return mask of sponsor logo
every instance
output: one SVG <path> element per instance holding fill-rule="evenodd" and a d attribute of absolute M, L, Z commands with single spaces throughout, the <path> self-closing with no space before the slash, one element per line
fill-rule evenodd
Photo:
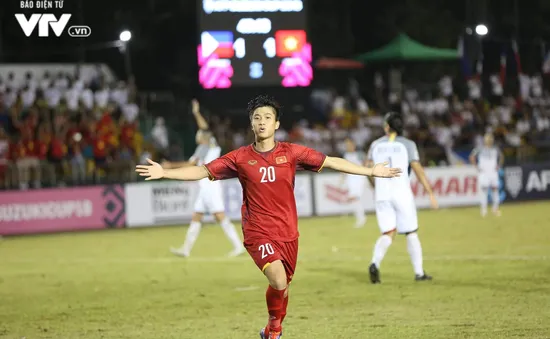
<path fill-rule="evenodd" d="M 330 200 L 340 204 L 344 204 L 348 202 L 348 190 L 344 188 L 339 187 L 327 184 L 328 185 L 325 185 L 326 194 L 326 198 Z"/>
<path fill-rule="evenodd" d="M 504 175 L 505 187 L 512 197 L 515 198 L 517 197 L 523 188 L 523 171 L 521 167 L 506 167 L 504 171 Z"/>
<path fill-rule="evenodd" d="M 457 177 L 459 176 L 442 176 L 434 180 L 428 179 L 435 195 L 440 197 L 451 196 L 462 196 L 477 193 L 477 178 L 474 176 Z M 415 197 L 427 195 L 427 193 L 419 181 L 417 179 L 410 184 Z"/>
<path fill-rule="evenodd" d="M 541 192 L 545 192 L 550 184 L 550 170 L 541 170 L 539 175 L 539 171 L 531 171 L 528 176 L 528 179 L 526 185 L 526 192 L 536 191 Z"/>

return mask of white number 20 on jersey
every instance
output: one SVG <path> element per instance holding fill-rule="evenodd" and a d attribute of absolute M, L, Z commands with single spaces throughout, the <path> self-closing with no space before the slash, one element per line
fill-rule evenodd
<path fill-rule="evenodd" d="M 266 243 L 259 246 L 259 250 L 261 253 L 261 258 L 263 259 L 267 257 L 268 255 L 272 255 L 275 253 L 273 248 L 271 244 L 270 243 Z"/>
<path fill-rule="evenodd" d="M 272 166 L 268 166 L 270 167 L 260 167 L 259 170 L 262 175 L 261 182 L 262 183 L 270 182 L 274 182 L 276 178 L 275 173 L 275 168 Z"/>

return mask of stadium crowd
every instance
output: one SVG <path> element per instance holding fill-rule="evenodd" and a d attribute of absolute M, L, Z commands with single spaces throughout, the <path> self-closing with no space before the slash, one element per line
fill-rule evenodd
<path fill-rule="evenodd" d="M 148 135 L 140 134 L 138 118 L 141 110 L 136 103 L 137 91 L 133 80 L 109 83 L 99 69 L 84 79 L 77 70 L 74 74 L 46 71 L 41 74 L 26 73 L 23 81 L 16 81 L 12 72 L 0 82 L 0 187 L 8 189 L 22 189 L 107 182 L 122 182 L 136 180 L 132 167 L 156 150 L 157 156 L 164 157 L 170 147 L 167 128 L 162 117 L 157 117 L 155 125 Z M 375 95 L 369 96 L 369 102 L 362 96 L 357 83 L 352 81 L 346 90 L 316 89 L 312 91 L 309 112 L 319 123 L 311 123 L 306 119 L 295 122 L 292 126 L 280 127 L 275 139 L 303 144 L 329 155 L 341 156 L 345 150 L 345 138 L 351 138 L 359 148 L 366 151 L 371 142 L 382 135 L 383 114 L 390 110 L 403 113 L 405 135 L 417 142 L 423 165 L 445 165 L 463 162 L 464 157 L 457 156 L 457 150 L 466 153 L 482 142 L 482 134 L 492 131 L 499 146 L 514 152 L 521 148 L 536 150 L 535 145 L 550 145 L 550 93 L 544 89 L 541 75 L 520 78 L 519 95 L 506 95 L 497 76 L 491 76 L 485 87 L 475 78 L 467 81 L 464 95 L 459 96 L 450 76 L 443 77 L 432 91 L 421 93 L 413 87 L 406 88 L 400 93 L 392 93 L 386 89 L 381 77 L 375 78 Z M 235 121 L 219 116 L 210 116 L 210 125 L 223 149 L 228 150 L 239 147 L 252 141 L 251 131 L 245 123 L 236 126 Z M 154 148 L 147 147 L 144 139 L 152 140 Z"/>
<path fill-rule="evenodd" d="M 312 108 L 317 116 L 323 116 L 326 123 L 311 124 L 306 120 L 301 120 L 288 129 L 282 127 L 277 131 L 276 138 L 282 141 L 289 141 L 303 144 L 330 155 L 342 155 L 345 150 L 345 139 L 350 137 L 360 149 L 367 150 L 369 144 L 383 134 L 382 126 L 384 113 L 390 110 L 402 113 L 405 126 L 403 134 L 416 142 L 420 149 L 422 161 L 425 165 L 443 165 L 454 164 L 464 161 L 456 156 L 456 151 L 462 150 L 467 153 L 482 143 L 483 135 L 487 132 L 493 133 L 499 146 L 512 152 L 519 148 L 542 144 L 550 145 L 550 93 L 544 90 L 541 76 L 537 75 L 522 79 L 521 93 L 517 96 L 504 94 L 503 87 L 494 76 L 490 79 L 488 88 L 483 89 L 477 79 L 470 79 L 467 83 L 467 93 L 460 98 L 453 86 L 453 80 L 447 76 L 443 77 L 432 92 L 420 94 L 415 88 L 404 89 L 402 98 L 398 93 L 387 93 L 387 100 L 384 95 L 383 84 L 379 84 L 372 106 L 360 95 L 359 91 L 353 83 L 348 90 L 339 92 L 331 89 L 314 90 L 312 94 Z M 215 118 L 218 128 L 215 129 L 219 141 L 228 143 L 228 149 L 239 147 L 251 140 L 251 133 L 248 128 L 232 129 L 228 121 Z"/>
<path fill-rule="evenodd" d="M 0 79 L 0 178 L 2 187 L 10 189 L 26 189 L 31 187 L 75 185 L 86 184 L 99 181 L 109 172 L 114 175 L 108 177 L 122 181 L 130 179 L 120 176 L 127 176 L 141 152 L 142 138 L 138 130 L 138 121 L 139 109 L 136 103 L 136 89 L 132 78 L 128 82 L 108 83 L 99 68 L 96 73 L 86 78 L 81 77 L 78 71 L 74 74 L 45 72 L 41 74 L 26 73 L 23 80 L 18 81 L 13 72 Z M 119 171 L 123 167 L 129 171 Z"/>

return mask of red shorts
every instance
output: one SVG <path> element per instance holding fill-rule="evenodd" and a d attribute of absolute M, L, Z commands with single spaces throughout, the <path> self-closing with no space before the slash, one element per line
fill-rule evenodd
<path fill-rule="evenodd" d="M 243 242 L 245 247 L 259 269 L 263 272 L 269 264 L 277 260 L 281 260 L 285 269 L 288 281 L 291 281 L 295 271 L 297 261 L 298 249 L 298 239 L 288 242 L 275 241 L 264 238 L 258 238 Z"/>

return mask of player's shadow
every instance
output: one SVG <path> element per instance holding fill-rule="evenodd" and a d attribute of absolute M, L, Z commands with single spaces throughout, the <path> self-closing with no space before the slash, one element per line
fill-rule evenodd
<path fill-rule="evenodd" d="M 328 276 L 342 278 L 346 277 L 355 280 L 360 283 L 369 283 L 370 285 L 369 275 L 367 267 L 360 266 L 361 268 L 354 269 L 342 267 L 337 267 L 331 266 L 333 267 L 323 267 L 309 268 L 308 271 L 326 274 Z"/>

